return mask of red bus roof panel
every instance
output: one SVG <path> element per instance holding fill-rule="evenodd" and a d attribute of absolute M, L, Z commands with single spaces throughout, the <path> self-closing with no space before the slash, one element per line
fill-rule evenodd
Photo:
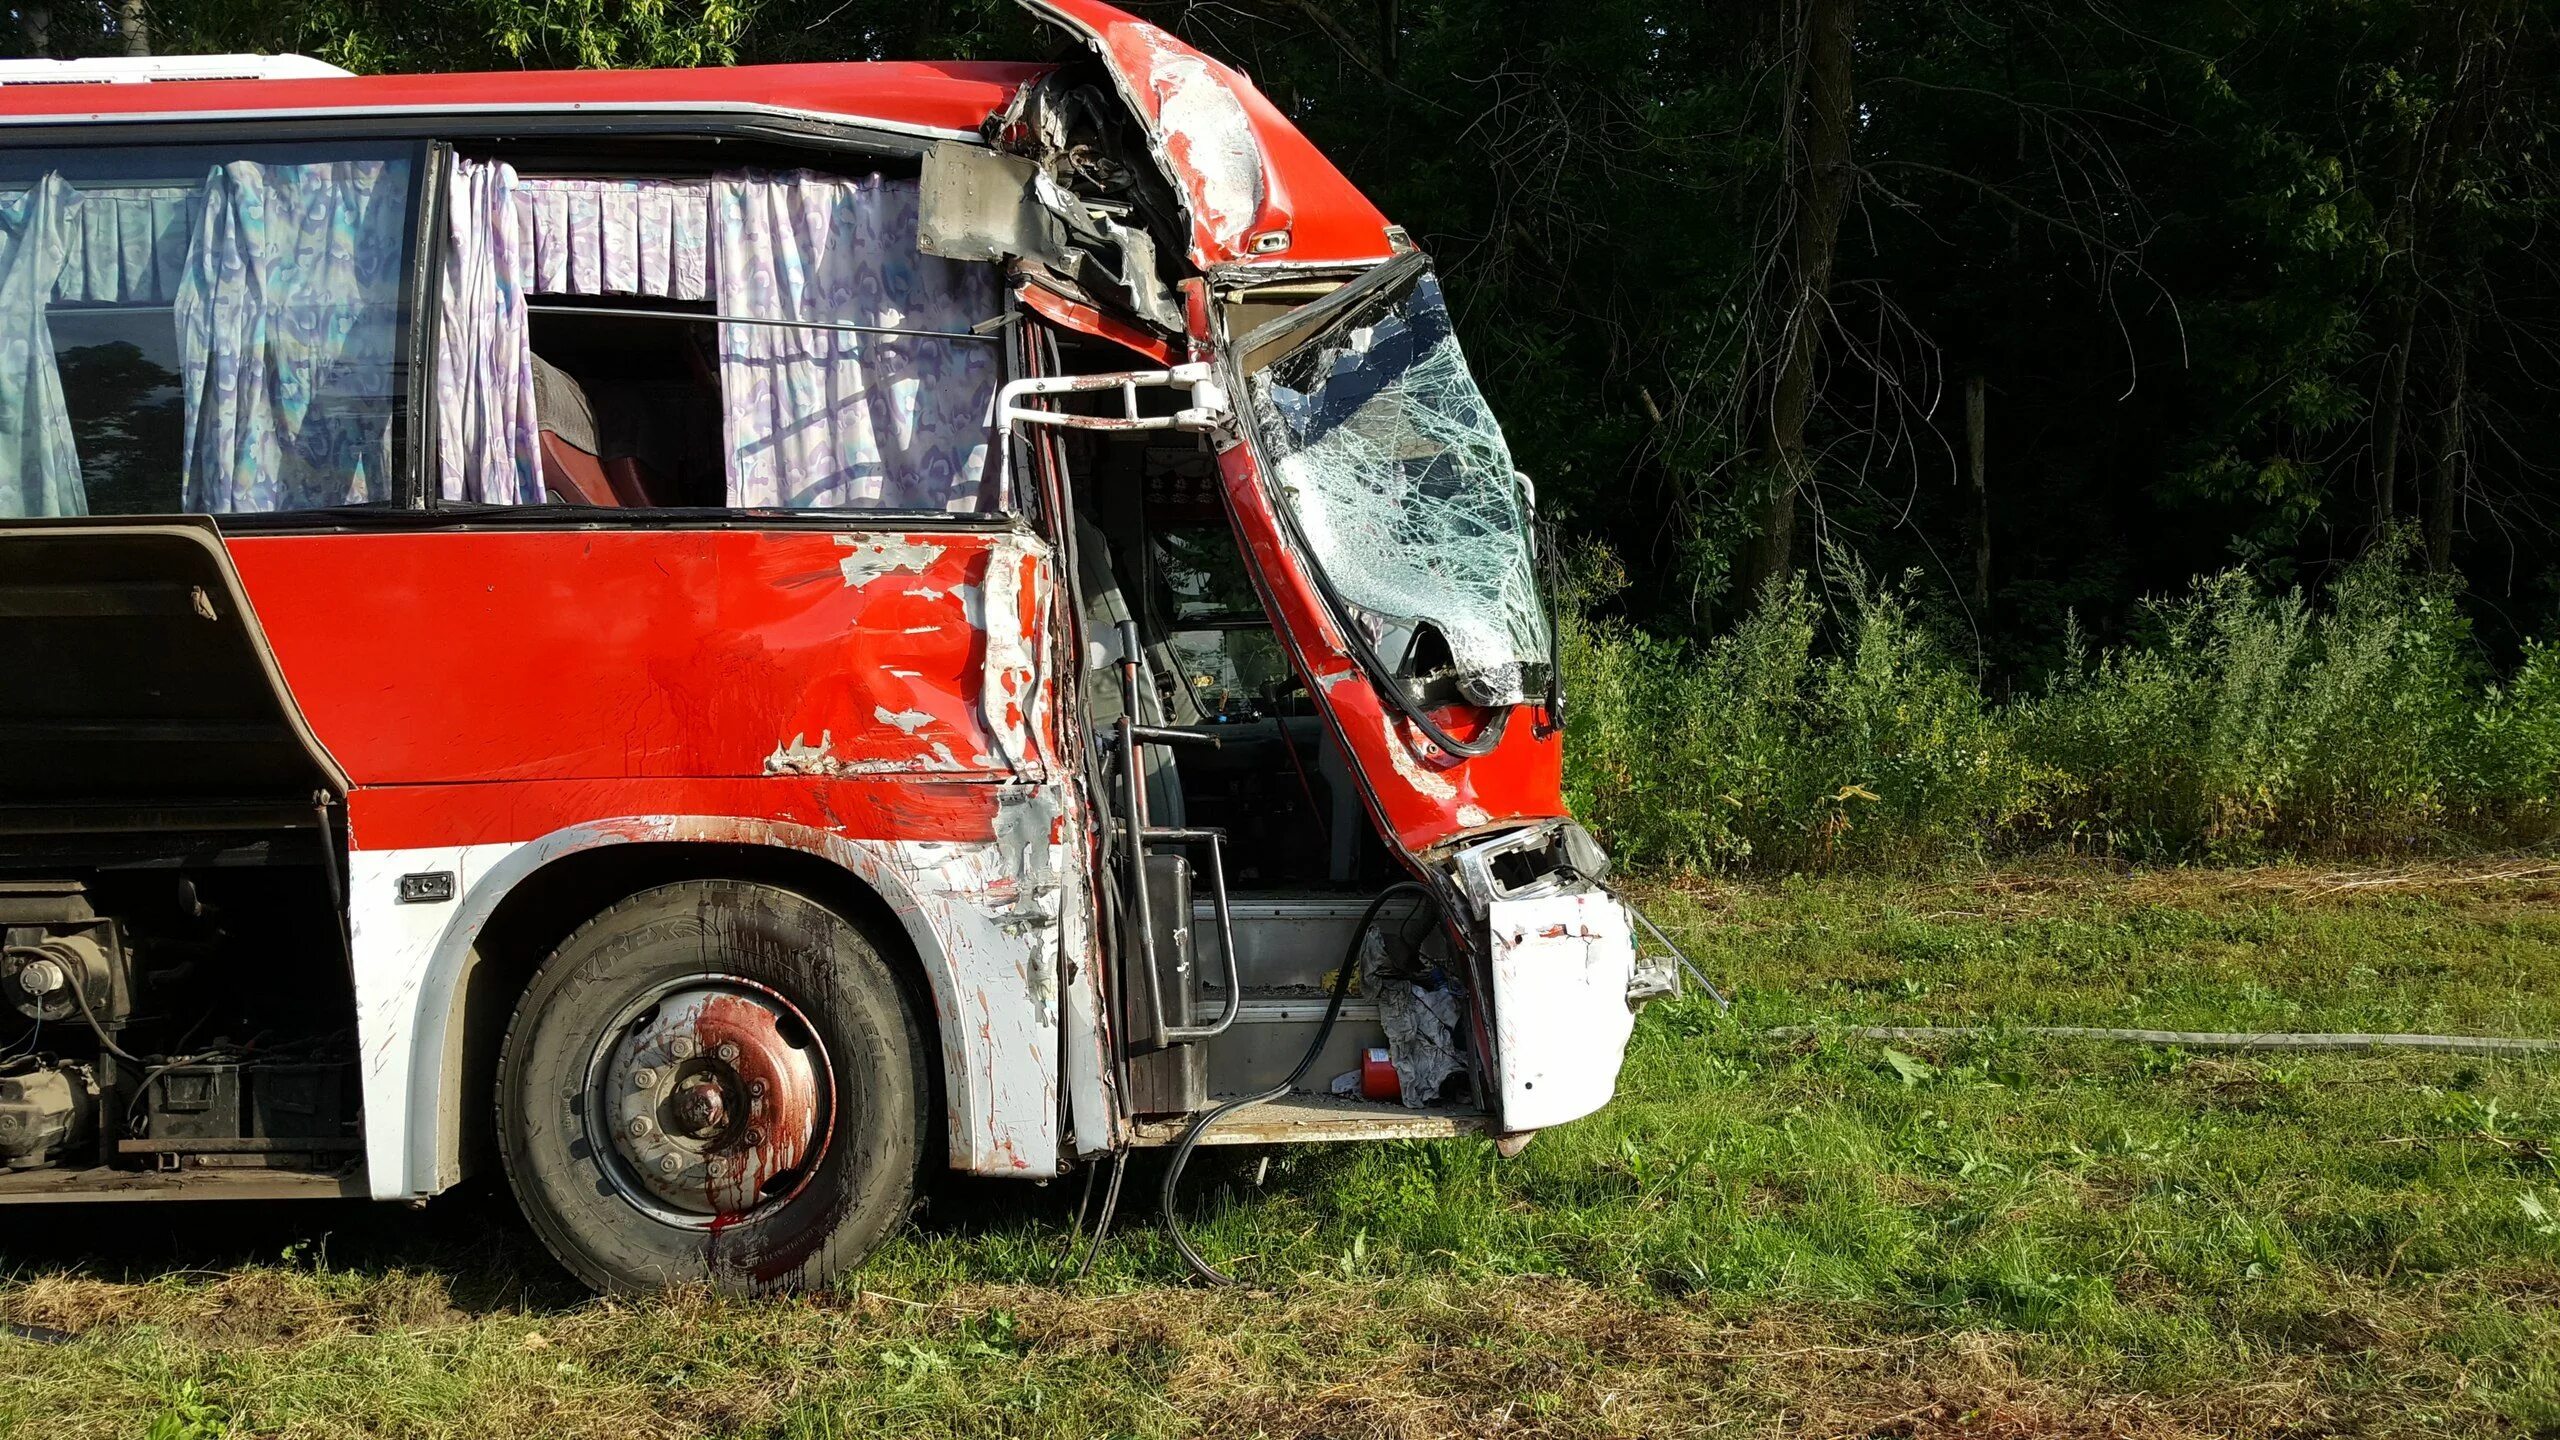
<path fill-rule="evenodd" d="M 1052 67 L 1012 62 L 869 62 L 618 71 L 514 71 L 292 79 L 39 84 L 0 87 L 0 122 L 62 122 L 347 114 L 528 113 L 591 111 L 610 113 L 761 111 L 820 117 L 934 135 L 971 134 L 1024 83 Z"/>
<path fill-rule="evenodd" d="M 1184 196 L 1192 219 L 1191 258 L 1202 269 L 1231 264 L 1342 265 L 1375 263 L 1396 253 L 1385 217 L 1242 74 L 1208 57 L 1164 30 L 1096 0 L 1022 0 L 1026 7 L 1082 39 L 1101 57 L 1147 128 L 1159 163 Z"/>

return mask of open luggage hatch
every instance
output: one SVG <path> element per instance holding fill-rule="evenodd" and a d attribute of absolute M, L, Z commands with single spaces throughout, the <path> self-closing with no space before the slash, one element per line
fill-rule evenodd
<path fill-rule="evenodd" d="M 28 520 L 0 525 L 0 846 L 18 837 L 301 827 L 317 824 L 315 805 L 344 795 L 347 781 L 294 706 L 214 523 L 207 517 L 156 517 L 146 520 Z"/>

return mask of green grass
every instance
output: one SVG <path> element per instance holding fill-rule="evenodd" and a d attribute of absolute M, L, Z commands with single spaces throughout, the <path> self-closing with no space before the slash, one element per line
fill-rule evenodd
<path fill-rule="evenodd" d="M 1836 1038 L 1839 1023 L 2003 1022 L 2560 1034 L 2560 865 L 2523 860 L 2394 872 L 2018 872 L 1962 879 L 1697 887 L 1653 899 L 1742 1002 L 1729 1021 L 1693 999 L 1647 1012 L 1616 1104 L 1503 1162 L 1481 1141 L 1279 1152 L 1258 1187 L 1253 1156 L 1210 1152 L 1187 1187 L 1197 1242 L 1254 1283 L 1215 1293 L 1189 1286 L 1151 1221 L 1154 1166 L 1133 1168 L 1127 1219 L 1087 1284 L 1066 1282 L 1075 1186 L 955 1185 L 843 1295 L 767 1303 L 584 1300 L 492 1199 L 460 1196 L 417 1214 L 361 1208 L 11 1212 L 0 1316 L 80 1332 L 68 1346 L 0 1340 L 0 1430 L 24 1434 L 569 1436 L 1795 1434 L 1829 1435 L 2560 1434 L 2560 1063 L 2413 1055 L 2261 1058 L 2007 1038 L 1898 1050 Z M 1816 1039 L 1772 1043 L 1761 1027 L 1816 1025 Z"/>

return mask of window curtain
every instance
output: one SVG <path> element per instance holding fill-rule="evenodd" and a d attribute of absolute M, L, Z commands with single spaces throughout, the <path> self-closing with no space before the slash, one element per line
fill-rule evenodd
<path fill-rule="evenodd" d="M 535 384 L 522 279 L 524 275 L 521 182 L 511 165 L 456 158 L 448 190 L 449 243 L 441 284 L 435 384 L 440 494 L 448 500 L 503 504 L 538 504 L 545 498 L 539 471 Z"/>
<path fill-rule="evenodd" d="M 722 324 L 720 345 L 729 504 L 748 507 L 904 508 L 973 511 L 989 505 L 985 471 L 998 366 L 995 346 L 964 341 L 753 324 Z M 713 268 L 720 314 L 965 332 L 1000 313 L 1000 289 L 993 267 L 926 256 L 917 249 L 917 183 L 910 179 L 845 179 L 805 171 L 728 173 L 714 178 Z"/>
<path fill-rule="evenodd" d="M 177 186 L 108 186 L 83 188 L 72 219 L 69 255 L 55 290 L 57 298 L 72 303 L 136 305 L 170 303 L 175 299 L 185 268 L 189 242 L 200 220 L 204 194 L 200 188 Z"/>
<path fill-rule="evenodd" d="M 0 201 L 0 516 L 14 517 L 87 514 L 86 493 L 45 309 L 68 256 L 79 195 L 59 174 L 50 174 L 27 191 Z"/>
<path fill-rule="evenodd" d="M 185 412 L 182 466 L 186 509 L 216 513 L 310 508 L 391 498 L 391 417 L 397 397 L 399 314 L 409 175 L 406 160 L 357 160 L 296 165 L 238 162 L 214 168 L 175 301 Z"/>
<path fill-rule="evenodd" d="M 517 182 L 518 254 L 522 289 L 534 293 L 585 295 L 625 294 L 685 300 L 706 300 L 711 290 L 707 279 L 710 185 L 700 180 L 579 177 L 530 177 Z"/>

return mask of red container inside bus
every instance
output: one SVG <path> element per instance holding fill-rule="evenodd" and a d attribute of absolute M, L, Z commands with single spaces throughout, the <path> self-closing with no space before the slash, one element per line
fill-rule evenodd
<path fill-rule="evenodd" d="M 415 1200 L 500 1168 L 545 1243 L 595 1286 L 817 1284 L 860 1258 L 906 1211 L 925 1167 L 1045 1179 L 1145 1146 L 1493 1134 L 1509 1145 L 1606 1103 L 1639 1001 L 1667 989 L 1560 796 L 1561 699 L 1528 485 L 1469 374 L 1430 264 L 1238 74 L 1144 23 L 1085 0 L 1040 0 L 1077 47 L 1062 64 L 853 64 L 627 73 L 349 77 L 292 57 L 0 66 L 0 1021 L 0 1201 L 330 1195 Z M 1363 1053 L 1386 1050 L 1398 1099 L 1363 1096 Z"/>

